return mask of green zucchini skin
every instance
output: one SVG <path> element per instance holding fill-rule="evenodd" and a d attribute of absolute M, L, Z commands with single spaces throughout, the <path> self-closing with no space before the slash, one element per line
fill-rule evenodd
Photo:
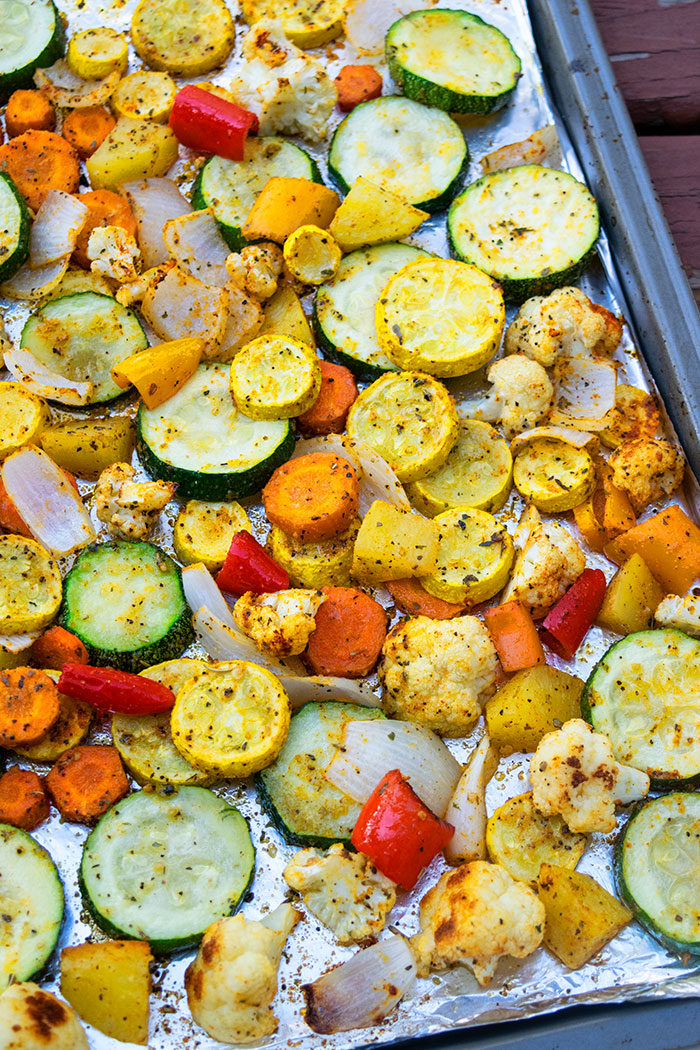
<path fill-rule="evenodd" d="M 18 228 L 14 248 L 9 248 L 6 255 L 0 254 L 0 282 L 8 280 L 15 274 L 27 259 L 29 255 L 29 238 L 31 222 L 29 212 L 24 198 L 9 175 L 4 171 L 0 171 L 0 206 L 4 205 L 9 213 L 14 212 Z"/>
<path fill-rule="evenodd" d="M 65 30 L 62 17 L 52 0 L 43 0 L 43 6 L 50 9 L 53 13 L 53 30 L 48 41 L 43 48 L 28 61 L 17 68 L 0 73 L 0 104 L 4 104 L 15 90 L 33 87 L 33 75 L 36 69 L 50 66 L 65 54 Z"/>
<path fill-rule="evenodd" d="M 388 370 L 367 362 L 363 362 L 345 353 L 333 344 L 326 334 L 319 320 L 316 304 L 315 300 L 312 309 L 312 322 L 315 335 L 324 357 L 331 362 L 348 368 L 358 379 L 370 382 L 370 383 L 381 377 Z"/>

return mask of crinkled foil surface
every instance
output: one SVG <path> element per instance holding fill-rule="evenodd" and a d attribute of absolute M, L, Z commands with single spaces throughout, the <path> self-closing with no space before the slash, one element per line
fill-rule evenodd
<path fill-rule="evenodd" d="M 301 986 L 351 955 L 354 949 L 338 948 L 329 932 L 308 914 L 289 938 L 281 966 L 275 1010 L 280 1020 L 277 1034 L 260 1045 L 265 1047 L 348 1048 L 462 1029 L 474 1025 L 529 1017 L 577 1004 L 700 994 L 700 961 L 667 953 L 633 922 L 589 964 L 577 971 L 569 971 L 542 948 L 523 961 L 503 960 L 490 989 L 480 989 L 470 972 L 462 967 L 418 981 L 393 1016 L 380 1026 L 324 1037 L 313 1034 L 303 1021 Z M 535 51 L 525 0 L 470 0 L 466 3 L 442 3 L 437 6 L 463 7 L 497 26 L 509 36 L 523 63 L 523 74 L 510 105 L 494 116 L 460 120 L 472 155 L 468 182 L 481 174 L 480 158 L 492 150 L 524 138 L 545 125 L 556 123 Z M 286 845 L 260 809 L 252 785 L 240 782 L 215 788 L 248 817 L 257 853 L 254 882 L 242 905 L 245 916 L 256 919 L 281 902 L 288 891 L 281 872 L 296 849 Z M 208 1038 L 190 1019 L 182 979 L 194 951 L 158 961 L 154 978 L 149 1046 L 153 1050 L 213 1050 L 222 1045 Z M 77 885 L 77 872 L 87 831 L 83 827 L 61 823 L 55 814 L 34 833 L 58 864 L 65 888 L 66 916 L 59 946 L 105 938 L 86 914 Z M 94 0 L 57 0 L 67 18 L 69 32 L 101 23 L 127 32 L 135 0 L 104 5 Z M 588 295 L 619 313 L 624 313 L 604 233 L 599 243 L 599 257 L 579 284 Z M 489 813 L 513 795 L 528 791 L 528 756 L 515 755 L 503 760 L 488 790 Z M 413 894 L 400 896 L 390 918 L 391 928 L 409 935 L 416 931 L 419 898 L 437 880 L 445 865 L 439 858 L 426 870 Z M 612 891 L 612 835 L 594 835 L 578 867 Z M 649 388 L 653 385 L 635 348 L 634 333 L 627 327 L 615 359 L 621 364 L 618 380 Z M 580 649 L 575 667 L 550 655 L 550 661 L 584 677 L 614 639 L 596 627 Z M 433 217 L 409 240 L 447 257 L 445 213 Z M 332 76 L 346 62 L 369 61 L 341 39 L 318 51 Z M 29 311 L 22 305 L 0 301 L 9 334 L 16 339 Z M 239 62 L 240 44 L 246 28 L 239 15 L 237 46 L 226 67 L 211 79 L 227 86 Z M 475 393 L 484 381 L 483 372 L 448 384 L 456 399 Z M 561 166 L 581 178 L 579 165 L 564 131 L 558 124 L 562 149 Z M 120 1043 L 88 1027 L 92 1050 L 128 1050 L 129 1044 Z M 152 540 L 171 551 L 171 527 L 176 512 L 169 508 Z M 513 530 L 522 505 L 515 489 L 499 517 Z M 192 157 L 183 149 L 175 174 L 185 189 L 194 175 Z M 469 738 L 448 744 L 463 762 L 483 730 L 480 724 Z M 686 480 L 685 505 L 695 516 L 700 503 L 694 478 Z M 54 954 L 43 985 L 58 991 L 58 957 Z M 602 557 L 587 551 L 588 565 L 602 568 L 609 579 L 614 568 Z M 267 531 L 258 506 L 247 507 L 260 539 Z M 325 172 L 326 142 L 310 149 Z M 95 741 L 111 741 L 106 722 L 92 734 Z M 377 60 L 387 94 L 391 83 L 385 66 Z M 387 593 L 376 595 L 390 607 Z M 187 653 L 199 656 L 197 644 Z M 404 10 L 423 6 L 418 0 Z M 81 485 L 86 495 L 92 486 Z"/>

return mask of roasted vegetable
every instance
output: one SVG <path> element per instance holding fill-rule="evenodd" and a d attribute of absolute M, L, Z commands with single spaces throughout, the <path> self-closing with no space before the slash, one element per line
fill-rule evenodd
<path fill-rule="evenodd" d="M 50 426 L 43 431 L 40 437 L 41 446 L 59 466 L 77 476 L 92 479 L 98 477 L 101 472 L 115 462 L 126 462 L 130 460 L 135 440 L 135 431 L 133 423 L 127 416 L 113 416 L 104 419 L 84 420 L 76 419 Z"/>
<path fill-rule="evenodd" d="M 570 832 L 560 816 L 544 816 L 534 808 L 531 791 L 510 799 L 496 810 L 488 821 L 486 835 L 487 848 L 490 859 L 505 868 L 512 877 L 528 883 L 536 883 L 542 863 L 557 863 L 563 868 L 574 869 L 586 846 L 587 838 L 584 834 Z"/>
<path fill-rule="evenodd" d="M 289 235 L 302 226 L 310 224 L 327 229 L 340 202 L 335 192 L 320 184 L 303 178 L 272 177 L 268 180 L 253 206 L 242 228 L 243 237 L 249 241 L 264 239 L 283 244 Z"/>
<path fill-rule="evenodd" d="M 88 158 L 86 165 L 93 189 L 107 189 L 114 190 L 123 183 L 148 177 L 164 175 L 177 159 L 177 141 L 170 128 L 151 122 L 121 117 L 113 130 L 94 153 Z"/>
<path fill-rule="evenodd" d="M 519 751 L 534 752 L 542 736 L 572 718 L 580 717 L 580 698 L 584 684 L 582 680 L 548 665 L 541 664 L 515 673 L 486 703 L 485 714 L 488 732 L 493 745 L 504 755 Z"/>
<path fill-rule="evenodd" d="M 355 544 L 352 573 L 358 580 L 373 583 L 416 576 L 424 576 L 435 570 L 438 545 L 438 529 L 433 522 L 420 516 L 399 510 L 390 504 L 377 499 L 371 506 L 361 525 Z"/>
<path fill-rule="evenodd" d="M 334 216 L 329 230 L 343 251 L 347 253 L 356 249 L 385 242 L 400 241 L 415 231 L 427 217 L 428 213 L 414 207 L 392 192 L 373 183 L 361 175 L 355 181 Z"/>
<path fill-rule="evenodd" d="M 643 559 L 638 553 L 634 553 L 617 572 L 609 584 L 596 621 L 600 626 L 624 635 L 645 630 L 651 626 L 654 612 L 664 596 L 663 589 L 652 574 Z"/>
<path fill-rule="evenodd" d="M 538 884 L 538 895 L 545 908 L 546 918 L 544 941 L 546 947 L 571 969 L 578 969 L 595 956 L 632 918 L 632 913 L 588 875 L 545 862 L 540 869 Z"/>
<path fill-rule="evenodd" d="M 61 953 L 61 993 L 73 1007 L 81 1018 L 104 1034 L 120 1041 L 145 1045 L 148 1040 L 149 1002 L 151 983 L 149 967 L 152 958 L 149 945 L 146 941 L 131 940 L 81 944 L 64 948 Z"/>

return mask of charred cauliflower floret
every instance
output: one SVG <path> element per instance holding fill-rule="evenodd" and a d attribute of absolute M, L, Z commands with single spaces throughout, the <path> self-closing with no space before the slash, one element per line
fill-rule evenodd
<path fill-rule="evenodd" d="M 93 501 L 98 519 L 106 524 L 114 535 L 131 540 L 143 540 L 149 535 L 159 515 L 175 493 L 177 486 L 174 482 L 152 481 L 134 482 L 134 469 L 127 463 L 114 463 L 101 472 L 93 494 Z"/>
<path fill-rule="evenodd" d="M 516 317 L 506 331 L 505 350 L 507 354 L 522 354 L 546 367 L 551 367 L 560 356 L 612 355 L 620 342 L 623 327 L 618 318 L 603 306 L 595 304 L 577 288 L 565 287 L 556 290 L 546 297 L 536 296 L 527 300 L 521 307 Z"/>
<path fill-rule="evenodd" d="M 472 615 L 442 621 L 421 615 L 398 624 L 388 635 L 384 644 L 379 670 L 387 713 L 400 719 L 419 723 L 445 736 L 454 737 L 463 735 L 480 716 L 482 703 L 494 692 L 498 660 L 495 648 L 484 625 Z"/>
<path fill-rule="evenodd" d="M 535 808 L 546 816 L 559 814 L 573 833 L 610 832 L 616 827 L 615 804 L 624 804 L 641 799 L 648 793 L 650 781 L 647 773 L 620 764 L 615 760 L 611 744 L 607 737 L 594 731 L 581 719 L 572 719 L 556 730 L 545 735 L 539 743 L 530 763 L 530 777 Z"/>
<path fill-rule="evenodd" d="M 245 593 L 237 601 L 233 610 L 234 620 L 243 632 L 249 636 L 260 650 L 281 657 L 300 654 L 307 646 L 309 637 L 315 629 L 315 615 L 326 597 L 319 591 L 298 588 L 280 591 L 268 594 Z"/>
<path fill-rule="evenodd" d="M 547 416 L 553 404 L 554 388 L 544 367 L 519 353 L 494 362 L 489 369 L 487 376 L 492 388 L 485 398 L 475 404 L 470 414 L 475 418 L 500 424 L 509 439 L 522 432 L 533 427 Z"/>
<path fill-rule="evenodd" d="M 279 22 L 269 19 L 262 19 L 245 36 L 242 47 L 244 63 L 239 75 L 233 79 L 230 90 L 238 103 L 259 116 L 261 136 L 279 133 L 296 134 L 313 142 L 320 141 L 325 135 L 329 118 L 337 99 L 337 91 L 323 64 L 299 49 L 288 41 Z"/>
<path fill-rule="evenodd" d="M 31 982 L 12 984 L 0 997 L 0 1047 L 4 1050 L 90 1050 L 85 1032 L 75 1012 L 70 1006 Z"/>
<path fill-rule="evenodd" d="M 121 305 L 129 307 L 135 303 L 141 302 L 148 293 L 152 292 L 165 277 L 170 270 L 174 268 L 176 262 L 172 261 L 151 268 L 118 288 L 115 294 L 115 298 Z"/>
<path fill-rule="evenodd" d="M 278 1022 L 270 1006 L 277 991 L 277 972 L 285 942 L 300 917 L 299 913 L 289 904 L 283 904 L 259 922 L 245 919 L 242 915 L 221 919 L 209 926 L 204 935 L 196 958 L 186 971 L 185 986 L 190 1010 L 196 1023 L 213 1038 L 223 1043 L 248 1044 L 276 1032 Z"/>
<path fill-rule="evenodd" d="M 121 284 L 136 280 L 138 276 L 135 263 L 140 259 L 140 251 L 134 237 L 120 226 L 97 226 L 90 234 L 87 249 L 87 256 L 91 263 L 90 269 L 94 273 L 114 280 Z"/>
<path fill-rule="evenodd" d="M 635 441 L 624 442 L 610 455 L 609 464 L 613 471 L 612 484 L 626 492 L 636 512 L 640 513 L 652 502 L 670 494 L 679 487 L 683 479 L 685 462 L 682 453 L 670 442 L 664 439 L 644 438 Z"/>
<path fill-rule="evenodd" d="M 300 850 L 284 870 L 284 876 L 290 888 L 302 894 L 307 909 L 334 933 L 340 944 L 348 944 L 363 941 L 378 934 L 384 928 L 386 916 L 396 901 L 396 888 L 393 882 L 377 870 L 368 857 L 360 853 L 351 853 L 340 844 L 334 844 L 325 854 L 313 849 Z"/>
<path fill-rule="evenodd" d="M 666 595 L 656 609 L 654 616 L 657 627 L 677 629 L 695 638 L 700 638 L 700 598 L 691 594 L 684 597 L 673 595 Z"/>
<path fill-rule="evenodd" d="M 477 859 L 442 875 L 438 883 L 423 897 L 420 907 L 421 932 L 410 939 L 420 976 L 427 976 L 432 969 L 441 969 L 457 964 L 469 966 L 480 985 L 486 986 L 491 982 L 499 961 L 504 955 L 522 959 L 535 951 L 542 941 L 545 923 L 545 909 L 535 893 L 525 884 L 512 878 L 508 872 L 497 864 Z"/>
<path fill-rule="evenodd" d="M 503 601 L 516 600 L 527 606 L 536 618 L 543 616 L 549 608 L 557 602 L 586 567 L 585 555 L 568 531 L 561 525 L 552 521 L 543 522 L 536 508 L 530 504 L 524 512 L 513 537 L 517 553 L 512 576 L 503 595 Z"/>
<path fill-rule="evenodd" d="M 225 265 L 233 283 L 243 285 L 249 294 L 261 301 L 269 299 L 277 291 L 278 280 L 283 268 L 284 262 L 282 250 L 271 241 L 247 246 L 239 253 L 233 253 L 227 257 Z"/>

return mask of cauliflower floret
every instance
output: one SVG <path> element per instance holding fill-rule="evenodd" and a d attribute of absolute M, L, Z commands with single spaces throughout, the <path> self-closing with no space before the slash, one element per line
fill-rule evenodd
<path fill-rule="evenodd" d="M 396 899 L 395 884 L 377 870 L 368 857 L 360 853 L 351 853 L 339 843 L 331 846 L 325 855 L 314 849 L 307 849 L 297 852 L 284 871 L 284 877 L 291 888 L 302 894 L 307 909 L 334 933 L 340 944 L 349 944 L 365 940 L 376 935 L 384 928 L 386 915 L 392 908 Z"/>
<path fill-rule="evenodd" d="M 262 19 L 245 36 L 242 47 L 244 65 L 239 75 L 233 79 L 230 89 L 237 102 L 259 116 L 261 136 L 281 132 L 298 135 L 313 142 L 320 141 L 325 135 L 329 118 L 337 99 L 336 88 L 321 62 L 309 56 L 288 41 L 280 23 L 271 19 Z"/>
<path fill-rule="evenodd" d="M 321 591 L 299 588 L 284 590 L 268 594 L 244 593 L 237 601 L 233 610 L 234 620 L 243 632 L 250 637 L 261 651 L 280 657 L 300 654 L 307 646 L 309 637 L 315 629 L 315 615 L 326 598 Z"/>
<path fill-rule="evenodd" d="M 547 416 L 553 404 L 554 388 L 544 368 L 539 364 L 522 355 L 516 354 L 492 363 L 487 375 L 488 381 L 494 385 L 486 397 L 475 404 L 470 413 L 475 418 L 500 423 L 508 438 L 533 427 Z"/>
<path fill-rule="evenodd" d="M 158 516 L 173 496 L 177 488 L 176 483 L 159 481 L 134 482 L 135 470 L 127 463 L 114 463 L 101 472 L 92 496 L 98 519 L 108 525 L 113 534 L 127 539 L 142 540 L 146 538 L 154 526 Z"/>
<path fill-rule="evenodd" d="M 277 289 L 279 277 L 283 269 L 284 261 L 281 248 L 271 241 L 244 247 L 240 253 L 229 256 L 226 261 L 226 267 L 234 282 L 239 284 L 243 283 L 248 293 L 258 299 L 263 301 L 272 297 Z"/>
<path fill-rule="evenodd" d="M 543 522 L 537 509 L 531 505 L 524 511 L 513 537 L 517 552 L 513 573 L 503 595 L 503 601 L 516 600 L 527 606 L 536 618 L 544 615 L 548 609 L 558 601 L 586 567 L 585 555 L 568 531 L 561 525 L 552 521 Z"/>
<path fill-rule="evenodd" d="M 654 614 L 656 627 L 677 629 L 692 637 L 700 638 L 700 598 L 692 594 L 682 597 L 671 595 L 665 596 L 659 604 Z"/>
<path fill-rule="evenodd" d="M 91 262 L 91 272 L 113 279 L 121 284 L 135 280 L 138 276 L 135 264 L 140 258 L 140 251 L 134 237 L 120 226 L 107 226 L 95 227 L 90 235 L 86 254 Z"/>
<path fill-rule="evenodd" d="M 545 735 L 541 740 L 530 762 L 530 777 L 533 793 L 533 804 L 538 811 L 547 816 L 559 814 L 572 832 L 610 832 L 616 827 L 615 804 L 625 804 L 643 798 L 649 791 L 650 782 L 647 773 L 620 764 L 615 760 L 611 743 L 605 735 L 594 732 L 583 719 L 572 719 L 556 730 Z"/>
<path fill-rule="evenodd" d="M 521 353 L 546 367 L 551 367 L 559 356 L 588 356 L 600 354 L 612 355 L 620 342 L 623 327 L 618 318 L 603 306 L 595 304 L 577 288 L 565 287 L 556 290 L 546 297 L 538 296 L 528 299 L 521 307 L 516 317 L 507 329 L 505 337 L 505 350 L 507 354 Z"/>
<path fill-rule="evenodd" d="M 431 969 L 439 969 L 458 964 L 469 966 L 481 986 L 490 984 L 500 957 L 524 958 L 536 950 L 543 938 L 545 919 L 544 905 L 527 885 L 512 878 L 509 873 L 497 864 L 478 860 L 464 864 L 443 874 L 439 881 L 423 898 L 420 905 L 420 933 L 411 938 L 411 946 L 415 954 L 419 976 L 427 976 Z"/>
<path fill-rule="evenodd" d="M 626 492 L 636 512 L 641 512 L 652 502 L 670 494 L 679 487 L 683 479 L 685 462 L 682 453 L 670 442 L 664 439 L 643 438 L 635 441 L 624 442 L 610 455 L 609 464 L 613 471 L 612 484 Z"/>
<path fill-rule="evenodd" d="M 386 712 L 395 717 L 418 723 L 449 737 L 462 736 L 481 715 L 481 705 L 494 691 L 498 660 L 495 648 L 485 626 L 473 616 L 463 616 L 441 621 L 420 615 L 398 624 L 388 635 L 383 646 L 379 675 L 383 688 Z"/>
<path fill-rule="evenodd" d="M 0 997 L 0 1050 L 89 1050 L 86 1034 L 75 1012 L 70 1006 L 31 982 L 12 984 Z"/>
<path fill-rule="evenodd" d="M 278 1022 L 270 1006 L 277 991 L 277 972 L 285 942 L 301 915 L 288 904 L 283 904 L 260 922 L 245 919 L 242 915 L 221 919 L 208 926 L 196 958 L 185 973 L 185 986 L 190 1010 L 195 1021 L 213 1038 L 224 1043 L 250 1043 L 275 1033 Z"/>
<path fill-rule="evenodd" d="M 121 285 L 115 293 L 115 298 L 121 305 L 129 307 L 135 303 L 141 302 L 150 291 L 151 293 L 165 277 L 169 271 L 175 267 L 175 262 L 171 260 L 161 265 L 148 269 L 134 280 Z"/>

